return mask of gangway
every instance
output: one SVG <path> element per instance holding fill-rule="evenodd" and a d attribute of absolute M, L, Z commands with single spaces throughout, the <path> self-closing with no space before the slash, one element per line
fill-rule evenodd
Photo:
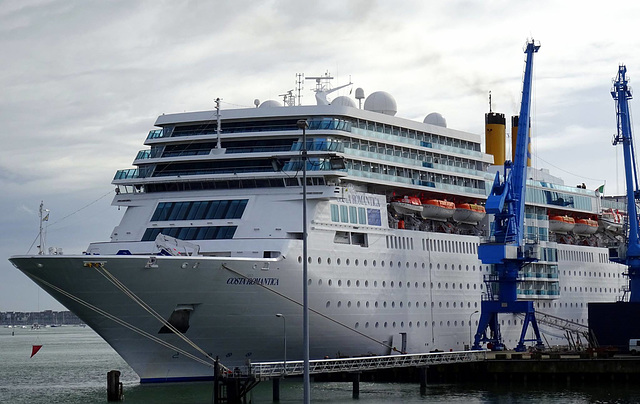
<path fill-rule="evenodd" d="M 481 361 L 485 359 L 486 351 L 457 351 L 453 352 L 441 352 L 395 355 L 332 359 L 310 360 L 310 374 L 319 374 L 345 372 L 357 372 L 406 367 L 422 367 L 431 365 Z M 271 362 L 251 363 L 249 373 L 257 378 L 266 378 L 279 377 L 283 375 L 294 376 L 303 375 L 303 361 L 287 361 L 285 367 L 282 360 L 277 362 Z"/>
<path fill-rule="evenodd" d="M 571 333 L 577 335 L 577 341 L 573 342 L 576 346 L 580 344 L 580 337 L 585 338 L 591 346 L 596 347 L 597 344 L 594 337 L 590 334 L 589 327 L 586 325 L 582 324 L 546 313 L 536 311 L 536 319 L 539 325 L 544 325 L 566 332 L 569 343 L 572 344 L 572 340 L 568 336 Z M 519 314 L 518 317 L 524 318 L 524 314 Z"/>

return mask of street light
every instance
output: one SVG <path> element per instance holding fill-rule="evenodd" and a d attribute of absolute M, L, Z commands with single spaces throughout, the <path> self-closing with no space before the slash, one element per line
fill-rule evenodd
<path fill-rule="evenodd" d="M 469 344 L 470 350 L 473 346 L 472 331 L 472 326 L 471 319 L 473 315 L 479 313 L 479 311 L 477 310 L 470 314 L 469 321 L 469 328 L 470 342 L 470 346 Z"/>
<path fill-rule="evenodd" d="M 286 354 L 287 350 L 286 329 L 286 317 L 282 314 L 277 312 L 276 317 L 282 318 L 283 320 L 284 350 L 283 370 L 283 374 L 286 375 Z"/>
<path fill-rule="evenodd" d="M 308 306 L 308 291 L 307 280 L 308 276 L 307 257 L 307 186 L 306 171 L 307 153 L 306 130 L 309 126 L 308 122 L 304 119 L 297 120 L 297 128 L 302 129 L 303 139 L 302 152 L 301 152 L 303 171 L 303 205 L 302 209 L 303 215 L 303 302 L 303 348 L 304 370 L 303 374 L 304 396 L 304 404 L 310 404 L 310 386 L 309 363 L 309 329 Z"/>

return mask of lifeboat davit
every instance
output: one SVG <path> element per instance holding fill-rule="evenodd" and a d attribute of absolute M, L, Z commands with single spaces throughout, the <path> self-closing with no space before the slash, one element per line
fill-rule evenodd
<path fill-rule="evenodd" d="M 584 234 L 588 235 L 596 233 L 598 229 L 598 221 L 591 219 L 578 219 L 575 224 L 573 231 L 576 234 Z"/>
<path fill-rule="evenodd" d="M 617 233 L 622 231 L 624 223 L 624 219 L 623 215 L 618 212 L 618 210 L 608 209 L 603 211 L 598 221 L 599 229 L 605 231 L 611 231 Z"/>
<path fill-rule="evenodd" d="M 480 221 L 485 217 L 486 213 L 484 206 L 476 204 L 468 203 L 463 203 L 461 204 L 457 204 L 455 210 L 453 214 L 453 220 L 457 222 L 465 223 L 470 224 L 476 224 Z"/>
<path fill-rule="evenodd" d="M 444 221 L 452 217 L 455 211 L 455 204 L 452 202 L 444 200 L 430 199 L 422 200 L 422 217 L 426 219 L 431 219 L 435 220 Z"/>
<path fill-rule="evenodd" d="M 575 225 L 575 219 L 571 217 L 567 216 L 550 216 L 549 219 L 549 230 L 553 232 L 560 233 L 567 233 L 573 230 Z"/>
<path fill-rule="evenodd" d="M 422 204 L 420 198 L 411 196 L 405 196 L 401 197 L 393 197 L 390 202 L 395 211 L 400 214 L 410 215 L 422 212 Z"/>

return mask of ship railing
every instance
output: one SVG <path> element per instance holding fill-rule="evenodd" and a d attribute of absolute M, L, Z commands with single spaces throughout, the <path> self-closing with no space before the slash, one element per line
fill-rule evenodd
<path fill-rule="evenodd" d="M 359 357 L 355 358 L 325 359 L 308 361 L 310 374 L 349 372 L 354 372 L 407 367 L 419 367 L 432 365 L 481 361 L 486 359 L 486 351 L 458 351 L 454 352 L 440 352 L 413 354 Z M 250 373 L 257 378 L 266 378 L 284 375 L 293 376 L 302 375 L 304 371 L 304 361 L 287 361 L 286 366 L 282 360 L 277 362 L 251 363 Z"/>

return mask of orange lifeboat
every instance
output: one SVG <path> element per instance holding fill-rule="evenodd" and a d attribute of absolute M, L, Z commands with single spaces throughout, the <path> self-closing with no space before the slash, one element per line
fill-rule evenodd
<path fill-rule="evenodd" d="M 588 219 L 578 219 L 575 224 L 573 231 L 576 234 L 584 234 L 588 235 L 596 233 L 598 229 L 598 222 L 595 220 L 587 218 Z"/>
<path fill-rule="evenodd" d="M 485 217 L 486 213 L 484 206 L 476 204 L 470 203 L 463 203 L 461 204 L 457 204 L 455 211 L 453 215 L 453 220 L 463 223 L 472 224 L 476 224 Z"/>
<path fill-rule="evenodd" d="M 453 216 L 455 209 L 455 204 L 452 202 L 444 200 L 430 199 L 423 199 L 422 202 L 422 217 L 426 219 L 430 219 L 434 220 L 445 221 Z"/>
<path fill-rule="evenodd" d="M 422 203 L 420 198 L 412 196 L 403 196 L 401 197 L 393 197 L 390 202 L 391 205 L 397 213 L 401 214 L 410 215 L 422 212 Z"/>
<path fill-rule="evenodd" d="M 575 219 L 572 217 L 566 216 L 549 216 L 549 230 L 553 232 L 560 233 L 567 233 L 573 230 L 575 225 Z"/>

